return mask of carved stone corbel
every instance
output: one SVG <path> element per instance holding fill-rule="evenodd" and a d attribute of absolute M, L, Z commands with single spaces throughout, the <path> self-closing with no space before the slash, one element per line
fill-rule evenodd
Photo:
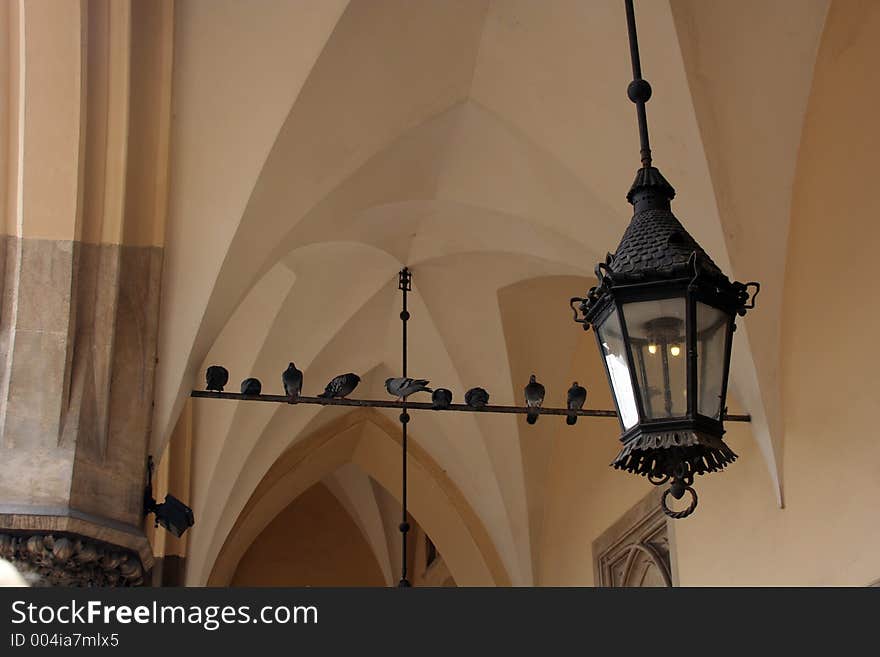
<path fill-rule="evenodd" d="M 144 569 L 138 556 L 135 552 L 75 535 L 52 534 L 0 533 L 0 556 L 13 564 L 38 586 L 94 587 L 139 586 L 144 584 Z"/>

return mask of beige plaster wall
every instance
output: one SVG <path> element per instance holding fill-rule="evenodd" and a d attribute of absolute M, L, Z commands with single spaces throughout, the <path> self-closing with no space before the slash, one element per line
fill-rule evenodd
<path fill-rule="evenodd" d="M 784 479 L 781 474 L 785 425 L 781 383 L 781 321 L 786 254 L 795 167 L 814 70 L 814 66 L 829 0 L 740 0 L 736 2 L 693 0 L 671 0 L 670 4 L 691 96 L 699 127 L 730 264 L 723 269 L 735 279 L 765 281 L 761 291 L 761 313 L 750 313 L 737 338 L 741 347 L 732 365 L 732 387 L 739 392 L 754 417 L 753 430 L 770 438 L 761 446 L 773 476 L 778 478 L 780 501 L 784 496 Z M 743 364 L 750 359 L 754 364 L 757 385 L 747 386 Z M 717 254 L 714 244 L 705 243 L 712 254 Z M 756 232 L 756 219 L 760 217 L 760 231 Z M 688 187 L 681 196 L 692 194 Z"/>
<path fill-rule="evenodd" d="M 23 14 L 23 28 L 21 32 L 21 63 L 24 82 L 23 118 L 20 137 L 24 147 L 20 155 L 21 177 L 21 213 L 26 220 L 19 219 L 18 234 L 22 237 L 58 240 L 74 240 L 81 208 L 80 177 L 83 115 L 84 58 L 83 21 L 87 19 L 80 1 L 57 3 L 50 0 L 28 0 L 19 4 L 18 11 Z"/>
<path fill-rule="evenodd" d="M 15 234 L 16 212 L 13 201 L 17 195 L 17 127 L 18 106 L 19 44 L 19 30 L 18 7 L 14 2 L 0 3 L 0 32 L 3 38 L 4 47 L 0 48 L 0 127 L 0 218 L 0 226 L 4 235 Z"/>
<path fill-rule="evenodd" d="M 867 585 L 880 577 L 880 529 L 875 501 L 880 497 L 880 452 L 874 418 L 880 410 L 875 381 L 879 357 L 873 347 L 880 330 L 880 312 L 869 287 L 852 282 L 875 279 L 874 256 L 880 233 L 875 217 L 880 213 L 880 199 L 871 193 L 873 163 L 880 148 L 880 133 L 872 126 L 878 93 L 863 82 L 871 77 L 880 49 L 873 36 L 880 27 L 880 5 L 836 2 L 829 11 L 806 116 L 794 186 L 781 333 L 782 392 L 786 428 L 784 472 L 786 508 L 776 508 L 756 447 L 745 425 L 728 424 L 728 441 L 741 458 L 724 473 L 702 477 L 696 482 L 701 502 L 693 517 L 675 523 L 673 540 L 680 585 Z M 542 555 L 542 584 L 592 584 L 590 542 L 650 488 L 646 481 L 602 467 L 615 455 L 611 436 L 597 436 L 593 444 L 570 437 L 558 438 L 552 464 L 557 471 L 549 497 Z M 575 363 L 586 368 L 591 356 L 579 355 Z"/>
<path fill-rule="evenodd" d="M 232 579 L 232 586 L 385 586 L 385 580 L 369 546 L 358 528 L 340 503 L 324 485 L 319 483 L 309 488 L 273 520 L 255 540 L 242 559 Z"/>
<path fill-rule="evenodd" d="M 0 83 L 3 89 L 0 148 L 5 234 L 32 239 L 159 247 L 163 244 L 167 191 L 168 138 L 170 117 L 173 0 L 72 0 L 64 3 L 51 0 L 16 0 L 5 3 L 0 18 L 5 41 L 0 61 Z"/>

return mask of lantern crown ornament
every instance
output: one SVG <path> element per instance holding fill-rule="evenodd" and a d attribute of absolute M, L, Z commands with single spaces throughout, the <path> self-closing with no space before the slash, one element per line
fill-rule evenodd
<path fill-rule="evenodd" d="M 697 496 L 692 486 L 694 476 L 721 470 L 738 457 L 723 440 L 730 358 L 736 317 L 753 308 L 760 284 L 731 282 L 678 220 L 670 208 L 676 190 L 652 164 L 645 109 L 652 88 L 641 76 L 632 0 L 625 0 L 634 77 L 627 94 L 636 105 L 641 144 L 642 165 L 626 197 L 635 212 L 614 254 L 610 254 L 594 268 L 598 282 L 585 296 L 571 299 L 575 319 L 586 330 L 593 327 L 621 424 L 623 446 L 611 466 L 646 477 L 656 485 L 671 484 L 661 498 L 662 509 L 672 518 L 684 518 L 696 509 Z M 676 512 L 668 506 L 668 495 L 680 499 L 689 492 L 689 505 Z"/>
<path fill-rule="evenodd" d="M 632 187 L 627 195 L 627 199 L 634 207 L 634 215 L 614 255 L 607 264 L 616 281 L 623 282 L 636 282 L 649 278 L 667 277 L 672 278 L 686 276 L 694 271 L 690 261 L 697 253 L 706 271 L 726 281 L 726 277 L 671 212 L 670 203 L 675 194 L 674 190 L 655 166 L 639 169 Z"/>

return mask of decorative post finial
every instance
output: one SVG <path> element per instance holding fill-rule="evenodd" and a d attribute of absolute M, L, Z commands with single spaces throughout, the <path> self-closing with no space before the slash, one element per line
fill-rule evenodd
<path fill-rule="evenodd" d="M 404 267 L 399 273 L 399 289 L 403 291 L 411 291 L 412 272 L 407 268 L 409 267 Z"/>

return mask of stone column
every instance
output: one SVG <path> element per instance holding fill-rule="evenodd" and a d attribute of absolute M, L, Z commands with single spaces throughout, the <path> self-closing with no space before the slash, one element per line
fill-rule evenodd
<path fill-rule="evenodd" d="M 0 252 L 0 554 L 16 560 L 49 584 L 130 585 L 143 583 L 152 564 L 152 551 L 143 528 L 143 497 L 153 392 L 165 210 L 173 9 L 170 0 L 88 0 L 60 3 L 50 0 L 12 0 L 0 12 L 0 27 L 9 37 L 9 59 L 0 61 L 8 91 L 9 131 L 2 146 L 5 226 Z"/>

